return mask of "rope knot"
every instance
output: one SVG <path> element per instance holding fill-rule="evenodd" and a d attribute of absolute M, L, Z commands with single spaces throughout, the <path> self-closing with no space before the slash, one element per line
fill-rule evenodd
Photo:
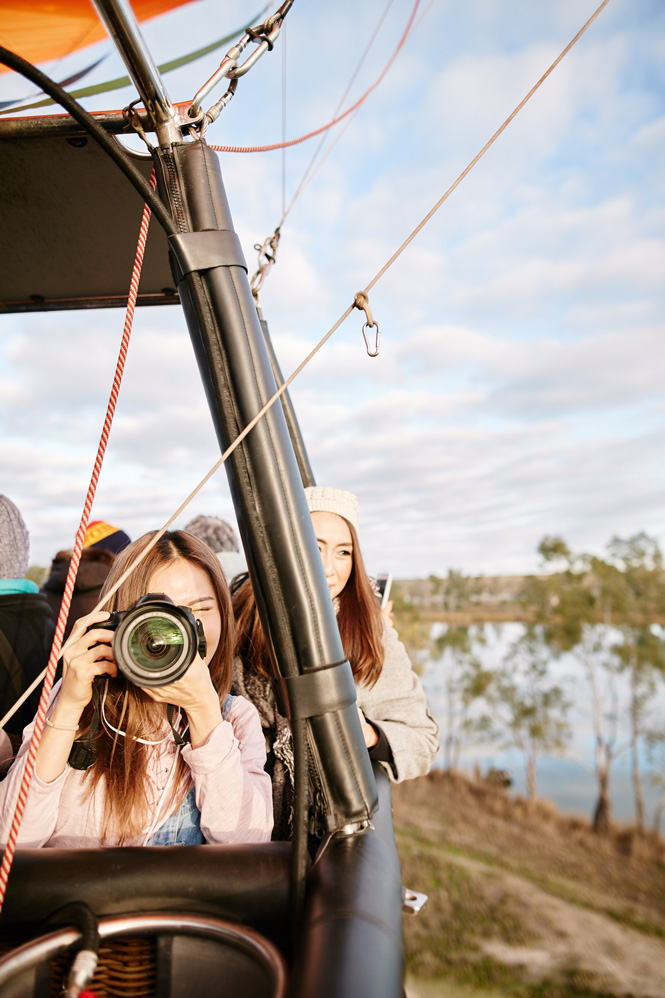
<path fill-rule="evenodd" d="M 367 294 L 363 291 L 359 291 L 354 298 L 354 307 L 365 312 L 368 325 L 372 327 L 375 325 L 372 312 Z"/>

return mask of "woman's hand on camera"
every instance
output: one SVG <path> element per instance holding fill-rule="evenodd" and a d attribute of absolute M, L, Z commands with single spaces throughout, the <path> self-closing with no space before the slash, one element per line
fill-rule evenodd
<path fill-rule="evenodd" d="M 108 619 L 109 613 L 99 611 L 96 615 L 78 620 L 63 653 L 63 675 L 62 684 L 53 708 L 44 727 L 36 758 L 36 772 L 38 777 L 47 783 L 53 782 L 65 771 L 70 752 L 78 731 L 82 712 L 91 699 L 93 681 L 97 675 L 117 676 L 117 668 L 111 651 L 112 631 L 93 626 L 92 630 L 85 630 L 91 623 L 96 624 Z"/>
<path fill-rule="evenodd" d="M 221 707 L 218 694 L 211 679 L 208 667 L 204 660 L 198 655 L 182 677 L 175 682 L 166 686 L 148 688 L 142 687 L 143 691 L 156 702 L 173 704 L 186 711 L 190 729 L 191 743 L 194 748 L 201 746 L 207 739 L 212 731 L 222 720 Z"/>
<path fill-rule="evenodd" d="M 66 707 L 73 712 L 78 709 L 78 717 L 92 698 L 92 687 L 95 677 L 99 675 L 117 676 L 118 670 L 112 652 L 113 631 L 93 625 L 109 620 L 109 613 L 101 611 L 91 617 L 83 618 L 76 623 L 72 631 L 72 638 L 63 654 L 63 676 L 62 687 L 58 697 L 57 708 L 60 711 Z"/>

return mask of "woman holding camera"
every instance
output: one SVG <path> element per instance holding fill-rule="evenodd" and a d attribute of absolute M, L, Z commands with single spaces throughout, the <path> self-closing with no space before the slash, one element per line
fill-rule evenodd
<path fill-rule="evenodd" d="M 109 611 L 129 609 L 148 593 L 168 598 L 179 621 L 189 621 L 193 650 L 191 663 L 181 676 L 165 685 L 140 686 L 125 676 L 132 668 L 120 671 L 114 656 L 114 630 L 111 615 L 105 611 L 77 622 L 63 657 L 63 679 L 52 692 L 17 844 L 23 847 L 50 847 L 228 843 L 269 841 L 272 827 L 271 781 L 264 770 L 265 748 L 257 710 L 245 698 L 229 696 L 232 669 L 233 621 L 229 590 L 217 558 L 203 542 L 183 530 L 165 533 L 106 604 Z M 7 840 L 33 726 L 29 725 L 13 767 L 0 787 L 0 840 Z M 155 536 L 153 531 L 125 548 L 114 564 L 102 592 L 107 592 Z M 149 652 L 159 661 L 164 632 L 160 623 L 143 641 L 143 659 Z"/>
<path fill-rule="evenodd" d="M 358 541 L 358 500 L 352 492 L 328 487 L 307 487 L 305 492 L 339 626 L 341 641 L 356 681 L 358 714 L 370 757 L 383 765 L 391 779 L 397 782 L 426 774 L 438 753 L 438 726 L 430 714 L 422 687 L 396 631 L 382 612 L 364 565 Z M 267 769 L 272 778 L 275 819 L 274 839 L 289 839 L 292 833 L 293 795 L 293 751 L 288 721 L 278 710 L 271 680 L 278 674 L 262 630 L 249 577 L 234 585 L 233 604 L 236 621 L 236 653 L 233 682 L 233 690 L 251 699 L 259 709 L 268 751 Z"/>

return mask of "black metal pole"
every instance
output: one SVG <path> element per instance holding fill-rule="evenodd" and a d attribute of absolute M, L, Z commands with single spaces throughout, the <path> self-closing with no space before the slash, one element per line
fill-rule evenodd
<path fill-rule="evenodd" d="M 280 396 L 283 410 L 304 487 L 315 485 L 315 480 L 296 414 L 291 399 L 288 389 Z M 264 336 L 275 380 L 278 388 L 285 382 L 272 342 L 266 320 L 260 317 L 260 323 Z"/>
<path fill-rule="evenodd" d="M 305 718 L 311 731 L 312 761 L 321 776 L 320 789 L 328 816 L 328 831 L 366 824 L 377 804 L 376 788 L 355 705 L 355 688 L 349 664 L 345 659 L 298 468 L 281 405 L 276 403 L 236 450 L 226 465 L 236 513 L 261 618 L 285 682 L 284 696 L 292 719 Z M 183 236 L 170 238 L 175 260 L 175 276 L 220 445 L 224 450 L 276 391 L 275 380 L 225 196 L 218 157 L 203 142 L 190 142 L 155 151 L 159 190 Z"/>

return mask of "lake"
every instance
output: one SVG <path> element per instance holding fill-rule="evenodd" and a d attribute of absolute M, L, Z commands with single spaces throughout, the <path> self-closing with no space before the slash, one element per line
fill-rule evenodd
<path fill-rule="evenodd" d="M 537 771 L 537 791 L 539 797 L 552 800 L 562 813 L 592 817 L 597 796 L 596 781 L 593 772 L 593 733 L 589 721 L 588 696 L 586 681 L 579 662 L 571 654 L 551 659 L 550 668 L 554 680 L 564 687 L 574 704 L 569 716 L 572 732 L 571 743 L 564 758 L 544 756 L 539 760 Z M 493 749 L 492 745 L 466 744 L 461 753 L 460 768 L 472 772 L 477 765 L 483 774 L 492 767 L 508 771 L 513 782 L 509 793 L 526 795 L 526 775 L 523 755 L 515 750 Z M 473 652 L 486 669 L 497 669 L 511 645 L 524 631 L 523 624 L 511 623 L 499 625 L 481 625 L 479 629 L 482 640 L 473 642 Z M 613 764 L 611 784 L 612 817 L 623 825 L 634 822 L 634 806 L 629 753 L 625 750 Z M 444 732 L 446 700 L 444 681 L 445 670 L 450 667 L 450 661 L 430 659 L 423 664 L 421 678 L 431 710 Z M 651 824 L 661 790 L 650 783 L 646 759 L 643 768 L 644 799 L 647 822 Z M 433 624 L 432 635 L 434 639 L 445 630 L 446 624 Z M 621 704 L 625 704 L 627 692 L 626 688 L 620 690 Z M 627 742 L 627 727 L 623 724 L 622 740 Z M 436 763 L 443 767 L 443 752 Z"/>

